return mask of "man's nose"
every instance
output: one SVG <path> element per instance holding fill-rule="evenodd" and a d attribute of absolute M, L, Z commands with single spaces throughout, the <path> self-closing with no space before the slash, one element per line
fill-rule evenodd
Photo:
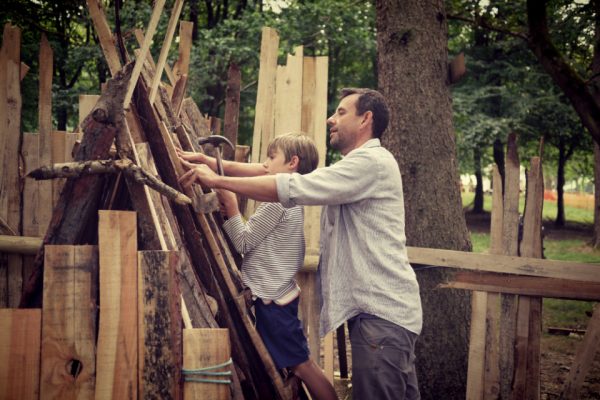
<path fill-rule="evenodd" d="M 326 120 L 327 125 L 331 126 L 334 125 L 334 121 L 333 116 L 330 116 L 327 120 L 327 122 Z"/>

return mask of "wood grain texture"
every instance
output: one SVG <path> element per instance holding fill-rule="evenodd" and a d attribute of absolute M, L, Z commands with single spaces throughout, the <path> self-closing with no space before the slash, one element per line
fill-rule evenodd
<path fill-rule="evenodd" d="M 0 396 L 0 400 L 10 400 L 14 399 L 35 400 L 39 398 L 40 361 L 41 353 L 41 309 L 0 309 L 0 348 Z"/>
<path fill-rule="evenodd" d="M 101 309 L 98 334 L 96 399 L 137 399 L 137 394 L 137 305 L 137 275 L 138 271 L 137 258 L 136 213 L 126 211 L 106 211 L 100 210 L 98 232 L 100 271 L 99 276 Z"/>
<path fill-rule="evenodd" d="M 61 245 L 57 246 L 46 246 L 44 276 L 40 390 L 40 399 L 94 399 L 96 369 L 95 355 L 96 333 L 96 285 L 94 281 L 98 263 L 98 255 L 96 246 L 78 246 Z"/>

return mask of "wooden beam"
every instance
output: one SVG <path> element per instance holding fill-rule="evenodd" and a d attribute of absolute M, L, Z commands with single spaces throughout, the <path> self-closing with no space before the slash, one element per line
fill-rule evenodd
<path fill-rule="evenodd" d="M 304 61 L 303 56 L 303 46 L 299 46 L 294 49 L 294 54 L 287 54 L 286 66 L 277 65 L 276 76 L 275 101 L 274 120 L 274 128 L 268 137 L 264 135 L 261 139 L 261 158 L 266 156 L 267 146 L 274 137 L 289 132 L 299 132 L 302 128 L 302 122 L 303 68 Z"/>
<path fill-rule="evenodd" d="M 231 398 L 230 390 L 228 381 L 231 381 L 231 373 L 233 366 L 230 362 L 231 353 L 228 329 L 183 329 L 183 359 L 184 381 L 184 399 L 200 399 L 227 400 Z M 220 373 L 224 375 L 206 375 L 201 372 Z"/>
<path fill-rule="evenodd" d="M 475 400 L 484 399 L 484 377 L 485 367 L 486 325 L 487 293 L 476 291 L 472 293 L 471 303 L 472 313 L 470 331 L 469 349 L 468 370 L 466 394 L 466 400 Z"/>
<path fill-rule="evenodd" d="M 131 78 L 129 82 L 129 86 L 125 96 L 123 105 L 126 109 L 128 108 L 139 78 L 146 56 L 149 52 L 150 45 L 153 37 L 165 4 L 165 0 L 157 0 L 154 6 L 150 21 L 149 22 L 141 49 L 133 70 L 131 74 Z"/>
<path fill-rule="evenodd" d="M 177 267 L 178 261 L 177 252 L 163 251 L 144 251 L 138 253 L 138 296 L 139 320 L 138 324 L 139 346 L 139 398 L 182 399 L 182 388 L 180 387 L 182 358 L 182 327 L 180 293 L 178 286 Z"/>
<path fill-rule="evenodd" d="M 82 398 L 90 399 L 94 397 L 96 370 L 95 358 L 97 302 L 96 294 L 97 284 L 95 277 L 98 270 L 97 246 L 64 246 L 46 246 L 45 255 L 41 359 L 40 392 L 44 398 Z"/>
<path fill-rule="evenodd" d="M 223 135 L 228 138 L 233 145 L 236 146 L 238 141 L 239 111 L 240 101 L 241 77 L 241 72 L 239 67 L 234 63 L 230 63 L 228 71 L 228 79 L 226 91 L 226 95 L 224 119 Z M 235 149 L 231 149 L 226 146 L 223 150 L 223 158 L 227 160 L 233 160 L 235 156 Z"/>
<path fill-rule="evenodd" d="M 114 38 L 107 22 L 102 8 L 100 0 L 87 0 L 88 9 L 94 25 L 96 33 L 99 39 L 100 45 L 112 76 L 115 76 L 121 68 L 120 58 L 114 43 Z"/>
<path fill-rule="evenodd" d="M 39 373 L 40 369 L 41 323 L 41 309 L 0 309 L 0 348 L 0 387 L 2 391 L 0 395 L 3 399 L 38 399 L 40 392 L 40 378 Z"/>
<path fill-rule="evenodd" d="M 38 102 L 39 114 L 39 154 L 38 165 L 47 165 L 52 163 L 52 89 L 53 67 L 53 52 L 45 35 L 43 33 L 40 44 L 39 65 L 39 98 Z M 53 194 L 51 182 L 43 182 L 38 184 L 39 190 L 39 198 L 38 202 L 39 206 L 39 219 L 40 229 L 45 233 L 49 226 L 53 210 L 53 203 L 52 198 Z"/>
<path fill-rule="evenodd" d="M 590 301 L 600 301 L 600 283 L 551 278 L 536 277 L 471 271 L 457 271 L 451 275 L 450 281 L 439 286 L 443 288 L 450 288 L 483 291 L 494 293 L 504 293 L 520 295 L 579 300 Z"/>
<path fill-rule="evenodd" d="M 154 78 L 150 90 L 150 102 L 154 103 L 159 85 L 161 80 L 162 74 L 172 42 L 173 37 L 183 5 L 183 0 L 176 0 L 171 12 L 166 34 L 163 43 L 156 68 Z"/>
<path fill-rule="evenodd" d="M 173 67 L 173 73 L 178 81 L 183 76 L 189 74 L 189 68 L 192 40 L 193 22 L 185 21 L 180 21 L 179 34 L 179 53 L 178 58 Z"/>
<path fill-rule="evenodd" d="M 573 362 L 559 398 L 567 400 L 576 400 L 580 398 L 580 391 L 584 381 L 591 368 L 598 350 L 598 343 L 600 343 L 600 308 L 597 304 L 589 321 L 583 340 L 579 345 Z"/>
<path fill-rule="evenodd" d="M 15 236 L 5 235 L 0 235 L 0 252 L 5 253 L 11 253 L 27 255 L 35 255 L 39 251 L 41 247 L 43 242 L 42 238 L 38 237 Z"/>
<path fill-rule="evenodd" d="M 137 300 L 138 290 L 137 283 L 137 228 L 135 212 L 123 211 L 107 211 L 99 210 L 98 236 L 100 273 L 100 302 L 102 309 L 99 320 L 96 383 L 95 399 L 137 398 L 137 370 L 138 366 L 137 345 L 137 323 L 138 319 Z"/>

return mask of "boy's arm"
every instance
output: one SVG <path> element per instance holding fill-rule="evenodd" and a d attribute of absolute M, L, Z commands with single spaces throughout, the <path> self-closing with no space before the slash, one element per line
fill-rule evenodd
<path fill-rule="evenodd" d="M 239 213 L 234 216 L 223 223 L 223 228 L 230 238 L 236 250 L 243 255 L 247 253 L 260 245 L 264 240 L 279 224 L 283 223 L 282 220 L 285 211 L 281 205 L 277 203 L 263 203 L 250 218 L 245 224 Z"/>
<path fill-rule="evenodd" d="M 267 172 L 262 163 L 244 163 L 226 160 L 222 160 L 225 175 L 241 177 L 258 176 L 265 175 Z M 175 148 L 180 159 L 193 163 L 204 164 L 210 167 L 213 171 L 217 172 L 217 163 L 215 158 L 202 153 L 188 152 Z"/>

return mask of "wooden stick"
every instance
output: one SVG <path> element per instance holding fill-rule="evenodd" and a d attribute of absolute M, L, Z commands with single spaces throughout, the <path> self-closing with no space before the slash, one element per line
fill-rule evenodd
<path fill-rule="evenodd" d="M 168 63 L 165 63 L 164 70 L 168 78 L 171 85 L 175 86 L 177 82 L 175 78 L 174 73 Z M 144 42 L 144 33 L 142 29 L 134 29 L 134 34 L 139 45 L 142 46 Z M 156 67 L 156 65 L 153 58 L 151 53 L 147 53 L 146 58 L 154 70 Z"/>
<path fill-rule="evenodd" d="M 163 43 L 159 57 L 150 91 L 150 102 L 154 103 L 159 83 L 160 83 L 163 71 L 171 44 L 172 39 L 176 28 L 183 5 L 183 0 L 176 0 L 171 13 L 166 34 Z"/>
<path fill-rule="evenodd" d="M 35 255 L 40 249 L 43 243 L 42 238 L 36 237 L 15 236 L 5 235 L 0 235 L 0 252 L 7 253 L 13 253 L 27 255 Z"/>
<path fill-rule="evenodd" d="M 104 56 L 112 76 L 115 76 L 116 74 L 121 68 L 120 58 L 115 46 L 113 36 L 107 22 L 101 5 L 100 0 L 87 0 L 88 9 L 95 27 Z"/>
<path fill-rule="evenodd" d="M 44 166 L 30 172 L 28 176 L 38 180 L 61 178 L 77 178 L 88 175 L 112 173 L 122 172 L 137 182 L 153 189 L 179 204 L 186 205 L 192 204 L 191 198 L 160 181 L 154 176 L 128 159 L 118 160 L 108 160 L 103 160 L 76 162 L 55 164 L 48 166 Z"/>
<path fill-rule="evenodd" d="M 192 41 L 193 22 L 185 21 L 180 21 L 179 36 L 179 55 L 173 67 L 173 74 L 180 79 L 184 75 L 189 75 L 189 69 L 190 57 Z"/>

